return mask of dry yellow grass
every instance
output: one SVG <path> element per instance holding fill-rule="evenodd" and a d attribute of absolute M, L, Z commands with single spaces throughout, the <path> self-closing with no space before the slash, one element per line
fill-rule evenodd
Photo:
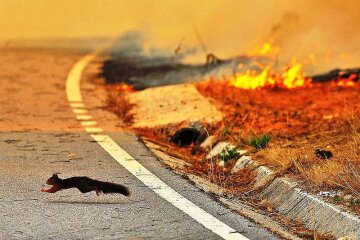
<path fill-rule="evenodd" d="M 254 157 L 259 160 L 262 164 L 267 165 L 280 172 L 288 174 L 301 180 L 309 186 L 314 186 L 313 190 L 338 189 L 350 194 L 354 195 L 354 197 L 360 197 L 360 121 L 359 117 L 354 117 L 339 125 L 335 134 L 324 134 L 317 137 L 317 139 L 313 139 L 307 143 L 294 144 L 290 147 L 285 147 L 278 143 L 272 145 L 268 148 L 254 154 Z M 313 150 L 317 148 L 322 148 L 331 151 L 335 156 L 330 159 L 318 159 L 315 155 Z"/>
<path fill-rule="evenodd" d="M 118 84 L 116 85 L 107 87 L 108 93 L 107 104 L 107 108 L 111 111 L 118 115 L 123 125 L 129 125 L 134 121 L 134 117 L 132 113 L 130 112 L 131 110 L 135 105 L 135 104 L 129 102 L 128 95 L 132 90 L 132 88 L 125 84 Z"/>

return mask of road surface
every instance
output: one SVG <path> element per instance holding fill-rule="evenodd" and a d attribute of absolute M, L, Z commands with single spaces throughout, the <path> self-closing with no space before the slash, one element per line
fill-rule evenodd
<path fill-rule="evenodd" d="M 77 61 L 83 57 L 84 52 L 56 49 L 1 49 L 0 62 L 0 217 L 0 239 L 225 239 L 200 223 L 198 219 L 165 199 L 156 190 L 150 188 L 122 166 L 97 142 L 86 132 L 77 119 L 70 106 L 66 92 L 66 80 L 71 69 Z M 139 163 L 163 183 L 221 223 L 235 230 L 234 236 L 243 236 L 250 239 L 278 239 L 266 230 L 226 208 L 188 182 L 165 167 L 157 160 L 134 134 L 119 129 L 116 125 L 116 117 L 97 107 L 102 104 L 97 97 L 97 88 L 89 83 L 83 83 L 82 90 L 85 105 L 89 106 L 91 114 L 107 136 L 113 140 Z M 93 193 L 81 194 L 78 190 L 73 189 L 50 194 L 40 192 L 40 188 L 45 187 L 45 180 L 56 172 L 60 173 L 60 177 L 67 177 L 84 175 L 98 179 L 117 182 L 127 185 L 132 193 L 129 198 L 118 195 L 102 195 L 98 197 Z"/>

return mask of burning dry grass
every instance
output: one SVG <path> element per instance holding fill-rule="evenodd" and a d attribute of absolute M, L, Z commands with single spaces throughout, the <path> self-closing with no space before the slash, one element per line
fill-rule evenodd
<path fill-rule="evenodd" d="M 312 87 L 293 89 L 270 89 L 248 90 L 232 87 L 227 81 L 223 81 L 209 80 L 211 81 L 202 82 L 197 85 L 199 92 L 208 97 L 214 100 L 214 104 L 226 115 L 225 119 L 221 127 L 225 133 L 237 136 L 244 134 L 250 134 L 255 135 L 267 133 L 283 141 L 303 138 L 307 140 L 316 139 L 316 136 L 337 131 L 337 125 L 343 124 L 350 116 L 360 112 L 360 105 L 357 103 L 360 97 L 359 86 L 352 88 L 337 87 L 336 84 L 319 84 Z"/>

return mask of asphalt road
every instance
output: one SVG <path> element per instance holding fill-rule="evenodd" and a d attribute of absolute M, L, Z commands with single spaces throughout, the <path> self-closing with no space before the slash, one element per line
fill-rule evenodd
<path fill-rule="evenodd" d="M 30 49 L 2 49 L 0 57 L 0 239 L 221 239 L 220 237 L 159 196 L 121 166 L 96 142 L 84 130 L 77 120 L 68 103 L 65 91 L 65 82 L 69 71 L 73 65 L 84 53 L 74 51 Z M 278 239 L 266 230 L 226 208 L 185 180 L 163 166 L 132 133 L 123 131 L 116 126 L 116 120 L 113 115 L 98 108 L 102 101 L 96 96 L 102 92 L 89 83 L 85 83 L 82 90 L 86 102 L 91 108 L 94 118 L 98 118 L 99 124 L 112 139 L 146 168 L 177 192 L 213 216 L 250 239 Z M 98 179 L 118 182 L 128 186 L 132 194 L 129 198 L 119 195 L 102 195 L 98 197 L 93 193 L 81 194 L 76 188 L 52 194 L 40 193 L 40 188 L 45 187 L 45 180 L 55 172 L 59 172 L 61 177 L 79 176 L 84 175 Z"/>

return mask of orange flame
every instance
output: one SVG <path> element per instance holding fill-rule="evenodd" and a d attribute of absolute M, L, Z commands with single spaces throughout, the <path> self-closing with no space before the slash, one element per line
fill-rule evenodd
<path fill-rule="evenodd" d="M 355 86 L 354 78 L 355 80 L 357 77 L 357 75 L 355 74 L 351 74 L 348 78 L 339 80 L 337 83 L 338 86 L 347 87 L 351 87 Z"/>
<path fill-rule="evenodd" d="M 301 72 L 302 64 L 294 62 L 290 67 L 289 67 L 281 74 L 276 74 L 271 71 L 271 66 L 270 64 L 264 67 L 260 74 L 253 70 L 248 70 L 244 73 L 236 73 L 235 76 L 230 79 L 230 84 L 236 87 L 246 89 L 254 89 L 266 87 L 296 88 L 306 86 L 310 84 L 311 80 L 310 78 L 305 78 Z"/>
<path fill-rule="evenodd" d="M 304 77 L 301 71 L 302 65 L 303 64 L 295 63 L 294 61 L 293 66 L 289 67 L 282 75 L 282 84 L 287 88 L 292 88 L 301 87 L 305 86 L 307 82 Z"/>
<path fill-rule="evenodd" d="M 259 56 L 273 56 L 279 53 L 279 47 L 275 46 L 274 41 L 275 40 L 271 38 L 266 42 L 261 46 L 262 47 L 256 49 L 249 53 L 249 55 L 254 56 L 254 55 Z"/>
<path fill-rule="evenodd" d="M 237 72 L 230 80 L 230 84 L 236 87 L 246 89 L 254 89 L 268 87 L 294 88 L 306 86 L 310 84 L 311 80 L 310 78 L 305 78 L 301 71 L 303 65 L 293 60 L 290 66 L 286 67 L 283 73 L 279 74 L 274 73 L 271 68 L 271 64 L 265 65 L 260 73 L 254 70 L 247 70 L 243 73 Z M 265 43 L 258 49 L 249 54 L 252 56 L 261 56 L 274 57 L 279 51 L 279 47 L 274 46 L 274 39 L 270 39 Z M 239 65 L 239 69 L 243 66 Z"/>
<path fill-rule="evenodd" d="M 253 70 L 247 70 L 244 74 L 236 73 L 234 77 L 230 80 L 230 84 L 236 87 L 246 89 L 255 89 L 260 87 L 264 87 L 270 85 L 272 85 L 276 82 L 271 78 L 270 73 L 270 66 L 266 66 L 260 74 Z"/>

